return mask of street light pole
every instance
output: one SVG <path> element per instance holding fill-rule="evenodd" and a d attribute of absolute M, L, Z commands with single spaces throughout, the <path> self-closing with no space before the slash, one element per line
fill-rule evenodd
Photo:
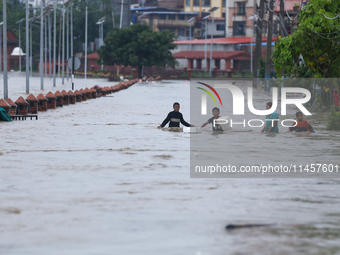
<path fill-rule="evenodd" d="M 49 56 L 49 76 L 50 80 L 52 78 L 52 74 L 51 69 L 52 71 L 51 60 L 51 22 L 50 11 L 48 14 L 48 25 L 49 29 L 48 33 L 49 35 L 49 50 L 48 48 L 49 54 L 48 54 Z"/>
<path fill-rule="evenodd" d="M 226 28 L 225 26 L 225 35 L 226 37 L 230 36 L 228 34 L 229 30 L 228 32 L 229 22 L 229 9 L 228 0 L 225 0 L 225 9 L 226 7 L 225 16 L 225 22 L 226 20 L 225 24 Z"/>
<path fill-rule="evenodd" d="M 88 6 L 86 6 L 86 14 L 85 29 L 85 80 L 87 77 L 87 20 L 88 16 L 87 18 L 88 12 Z"/>
<path fill-rule="evenodd" d="M 212 15 L 208 15 L 204 17 L 203 20 L 205 20 L 205 73 L 207 70 L 207 19 Z"/>
<path fill-rule="evenodd" d="M 45 44 L 44 50 L 45 62 L 44 60 L 45 66 L 45 75 L 47 78 L 47 23 L 48 25 L 47 21 L 47 17 L 46 15 L 45 20 Z"/>
<path fill-rule="evenodd" d="M 25 5 L 26 9 L 26 92 L 28 95 L 29 91 L 29 15 L 28 2 L 27 0 Z"/>
<path fill-rule="evenodd" d="M 19 24 L 19 72 L 21 75 L 21 22 L 25 19 L 22 19 L 18 21 L 15 23 Z M 1 60 L 1 56 L 0 58 Z"/>
<path fill-rule="evenodd" d="M 4 29 L 0 30 L 0 73 L 1 75 L 2 67 L 1 69 L 2 64 L 2 60 L 1 62 L 2 59 L 1 56 L 2 55 L 1 51 L 2 47 L 1 48 L 2 44 L 2 38 L 3 30 Z M 0 24 L 0 28 L 3 24 L 3 23 L 2 21 Z"/>
<path fill-rule="evenodd" d="M 56 6 L 57 0 L 54 0 L 54 36 L 53 41 L 54 39 L 53 52 L 53 85 L 55 88 L 56 84 Z"/>
<path fill-rule="evenodd" d="M 122 28 L 123 13 L 123 10 L 124 0 L 122 0 L 121 7 L 120 23 L 120 28 Z"/>
<path fill-rule="evenodd" d="M 64 72 L 65 56 L 65 11 L 64 0 L 63 3 L 63 7 L 62 14 L 63 22 L 63 26 L 62 43 L 62 65 L 61 63 L 62 71 L 62 84 L 64 84 Z"/>
<path fill-rule="evenodd" d="M 71 29 L 70 27 L 71 33 L 71 55 L 73 58 L 73 38 L 74 40 L 73 35 L 73 1 L 71 4 Z"/>
<path fill-rule="evenodd" d="M 43 1 L 40 2 L 41 11 L 40 18 L 41 16 L 40 23 L 40 74 L 41 88 L 43 91 L 44 87 L 43 70 L 43 37 Z"/>
<path fill-rule="evenodd" d="M 190 44 L 190 52 L 192 49 L 192 45 L 191 41 L 192 37 L 191 26 L 191 22 L 196 18 L 194 17 L 193 17 L 188 20 L 187 21 L 189 24 L 189 30 Z"/>
<path fill-rule="evenodd" d="M 33 56 L 32 47 L 32 29 L 33 23 L 32 25 L 33 19 L 30 24 L 30 75 L 32 78 L 32 60 Z"/>
<path fill-rule="evenodd" d="M 6 16 L 7 12 L 6 7 L 7 1 L 3 1 L 3 41 L 3 51 L 4 69 L 3 73 L 4 85 L 4 98 L 5 100 L 8 99 L 8 89 L 7 70 L 7 18 Z"/>
<path fill-rule="evenodd" d="M 67 50 L 66 51 L 66 58 L 68 61 L 69 57 L 69 8 L 67 8 L 67 26 L 66 41 Z M 69 68 L 66 68 L 67 72 L 67 82 L 69 79 Z"/>
<path fill-rule="evenodd" d="M 21 22 L 19 22 L 19 72 L 21 75 Z"/>
<path fill-rule="evenodd" d="M 210 58 L 210 63 L 209 74 L 211 77 L 212 67 L 212 59 L 213 43 L 213 34 L 214 30 L 213 32 L 214 25 L 213 27 L 214 23 L 214 11 L 215 11 L 220 7 L 214 7 L 209 10 L 208 11 L 212 13 L 212 24 L 211 39 L 211 43 Z"/>
<path fill-rule="evenodd" d="M 103 23 L 104 23 L 106 18 L 104 17 L 100 19 L 99 19 L 97 23 L 95 24 L 99 25 L 99 43 L 98 48 L 100 48 L 103 44 Z M 101 69 L 103 72 L 103 60 L 101 60 Z"/>
<path fill-rule="evenodd" d="M 251 36 L 251 41 L 250 45 L 251 49 L 251 57 L 250 68 L 252 75 L 253 73 L 253 27 L 252 25 L 251 33 L 252 31 Z M 253 24 L 254 26 L 254 19 L 257 19 L 257 14 L 256 16 L 255 14 L 251 16 L 247 19 L 249 20 L 253 20 Z"/>

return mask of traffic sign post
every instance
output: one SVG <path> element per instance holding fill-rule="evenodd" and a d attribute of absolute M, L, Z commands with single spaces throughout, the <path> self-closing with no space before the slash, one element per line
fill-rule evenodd
<path fill-rule="evenodd" d="M 78 70 L 81 64 L 81 63 L 80 59 L 74 56 L 73 56 L 68 59 L 67 64 L 68 67 L 71 71 L 72 90 L 74 90 L 74 70 Z"/>

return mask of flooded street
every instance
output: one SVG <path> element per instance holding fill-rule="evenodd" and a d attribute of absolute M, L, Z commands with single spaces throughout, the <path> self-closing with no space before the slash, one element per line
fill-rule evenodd
<path fill-rule="evenodd" d="M 234 254 L 340 254 L 340 178 L 190 178 L 190 136 L 197 135 L 183 132 L 170 132 L 156 128 L 172 109 L 172 104 L 178 100 L 185 120 L 199 127 L 207 118 L 197 119 L 190 115 L 190 81 L 169 81 L 161 83 L 138 83 L 125 90 L 103 97 L 39 113 L 39 120 L 0 122 L 0 254 L 8 255 L 21 254 L 64 254 L 170 254 L 216 255 Z M 328 162 L 334 164 L 340 164 L 340 136 L 338 132 L 326 131 L 322 116 L 317 115 L 306 118 L 313 126 L 317 134 L 300 137 L 294 134 L 281 132 L 276 139 L 260 133 L 259 127 L 246 131 L 236 128 L 221 137 L 229 142 L 225 156 L 237 165 L 241 161 L 251 165 L 271 157 L 275 162 L 284 164 Z M 40 91 L 40 77 L 35 77 L 30 80 L 33 95 L 71 89 L 71 80 L 62 85 L 60 77 L 57 81 L 57 87 L 52 87 L 52 80 L 45 78 L 45 89 Z M 9 97 L 15 102 L 20 95 L 25 97 L 25 75 L 9 74 Z M 75 79 L 75 89 L 95 86 L 111 86 L 117 84 L 101 79 Z M 263 223 L 275 226 L 226 230 L 225 225 L 232 224 Z M 259 91 L 254 94 L 257 109 L 271 98 L 271 94 Z M 217 138 L 210 133 L 211 123 L 199 134 L 207 141 Z M 3 85 L 1 81 L 0 94 L 3 98 Z M 279 149 L 274 151 L 269 144 Z"/>

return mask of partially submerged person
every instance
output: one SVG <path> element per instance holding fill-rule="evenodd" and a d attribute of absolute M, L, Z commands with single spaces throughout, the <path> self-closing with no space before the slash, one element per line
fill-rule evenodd
<path fill-rule="evenodd" d="M 278 128 L 278 124 L 279 116 L 274 110 L 274 112 L 268 115 L 266 115 L 266 122 L 264 127 L 261 131 L 261 132 L 270 133 L 279 133 Z M 266 105 L 266 110 L 269 110 L 272 106 L 272 102 L 268 102 Z"/>
<path fill-rule="evenodd" d="M 212 110 L 213 117 L 212 117 L 207 121 L 201 125 L 202 128 L 206 126 L 207 124 L 212 123 L 213 132 L 214 131 L 224 131 L 221 126 L 220 124 L 215 124 L 215 127 L 214 124 L 214 119 L 218 119 L 220 116 L 219 117 L 220 112 L 219 108 L 215 107 Z"/>
<path fill-rule="evenodd" d="M 303 113 L 299 111 L 299 112 L 296 113 L 297 121 L 296 121 L 292 124 L 296 126 L 294 127 L 289 127 L 289 131 L 302 132 L 307 132 L 315 133 L 314 129 L 313 128 L 307 121 L 303 119 Z"/>
<path fill-rule="evenodd" d="M 177 102 L 176 101 L 173 105 L 173 107 L 174 111 L 169 112 L 169 113 L 166 118 L 162 123 L 161 125 L 156 128 L 163 128 L 169 121 L 169 127 L 180 127 L 180 123 L 187 127 L 194 127 L 194 125 L 191 125 L 188 123 L 183 119 L 183 115 L 179 112 L 180 106 L 181 105 Z"/>

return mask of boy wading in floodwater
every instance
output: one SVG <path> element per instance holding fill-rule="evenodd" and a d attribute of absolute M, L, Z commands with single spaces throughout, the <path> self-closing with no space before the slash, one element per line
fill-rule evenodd
<path fill-rule="evenodd" d="M 297 132 L 307 132 L 315 133 L 314 129 L 313 128 L 307 121 L 303 119 L 303 114 L 302 112 L 298 112 L 296 113 L 297 121 L 296 121 L 292 124 L 296 126 L 294 127 L 289 127 L 289 131 L 293 131 L 295 130 Z"/>
<path fill-rule="evenodd" d="M 173 105 L 173 107 L 174 111 L 169 112 L 168 116 L 166 118 L 161 125 L 156 128 L 163 128 L 170 120 L 169 127 L 180 127 L 180 123 L 181 123 L 185 126 L 190 127 L 194 127 L 194 125 L 191 125 L 188 123 L 183 119 L 183 115 L 179 112 L 180 106 L 181 105 L 177 102 L 176 101 Z"/>
<path fill-rule="evenodd" d="M 202 124 L 202 128 L 206 126 L 207 124 L 212 123 L 213 131 L 224 131 L 221 126 L 222 125 L 217 124 L 216 123 L 214 127 L 214 119 L 217 119 L 221 116 L 219 116 L 220 112 L 219 108 L 215 107 L 212 110 L 213 118 L 212 116 L 209 120 Z"/>

